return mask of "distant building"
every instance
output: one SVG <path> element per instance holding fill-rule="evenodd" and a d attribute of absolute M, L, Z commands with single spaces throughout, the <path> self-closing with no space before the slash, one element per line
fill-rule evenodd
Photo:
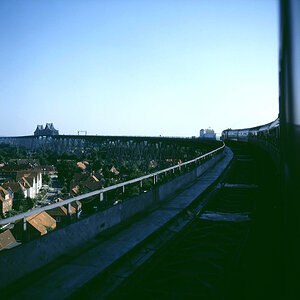
<path fill-rule="evenodd" d="M 200 138 L 213 139 L 215 140 L 216 138 L 216 134 L 213 129 L 209 128 L 208 129 L 204 129 L 206 130 L 202 129 L 200 131 Z"/>
<path fill-rule="evenodd" d="M 43 125 L 37 125 L 37 127 L 34 133 L 34 135 L 41 136 L 46 136 L 59 135 L 59 131 L 54 128 L 53 123 L 46 123 L 46 125 L 44 129 Z"/>
<path fill-rule="evenodd" d="M 55 168 L 53 165 L 44 165 L 42 166 L 41 167 L 41 171 L 42 175 L 53 175 L 57 173 L 57 172 Z"/>

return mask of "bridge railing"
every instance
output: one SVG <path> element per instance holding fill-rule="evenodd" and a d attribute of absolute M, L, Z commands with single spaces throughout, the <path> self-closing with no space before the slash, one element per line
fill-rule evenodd
<path fill-rule="evenodd" d="M 211 158 L 218 153 L 224 150 L 226 144 L 222 143 L 224 144 L 220 147 L 196 158 L 162 170 L 137 178 L 107 187 L 68 199 L 39 208 L 36 208 L 32 210 L 19 214 L 15 216 L 3 219 L 0 220 L 0 225 L 10 224 L 23 219 L 24 228 L 26 231 L 26 218 L 33 215 L 62 206 L 67 205 L 68 209 L 68 214 L 71 215 L 71 205 L 73 202 L 83 200 L 100 194 L 100 202 L 104 199 L 103 195 L 107 192 L 121 188 L 123 188 L 123 194 L 125 191 L 125 187 L 134 183 L 140 182 L 140 186 L 142 186 L 142 182 L 146 179 L 153 178 L 154 186 L 158 180 L 158 176 L 162 174 L 166 174 L 169 172 L 174 172 L 176 169 L 181 170 L 183 167 L 192 166 L 192 164 L 199 163 L 204 160 L 210 159 Z"/>

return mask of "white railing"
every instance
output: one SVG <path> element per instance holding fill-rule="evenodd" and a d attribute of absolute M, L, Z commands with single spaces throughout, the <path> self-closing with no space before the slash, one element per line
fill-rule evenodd
<path fill-rule="evenodd" d="M 152 173 L 138 178 L 127 181 L 114 185 L 107 187 L 78 196 L 39 208 L 34 209 L 17 215 L 12 217 L 7 218 L 0 220 L 0 225 L 2 225 L 10 223 L 14 223 L 19 220 L 23 219 L 23 222 L 26 223 L 26 218 L 32 215 L 58 207 L 65 205 L 68 205 L 68 214 L 70 214 L 71 208 L 71 203 L 77 201 L 85 199 L 96 195 L 100 195 L 100 200 L 103 200 L 103 193 L 114 190 L 123 187 L 123 193 L 126 187 L 124 186 L 139 182 L 142 187 L 142 181 L 149 178 L 153 178 L 154 185 L 157 181 L 157 176 L 163 173 L 167 174 L 167 172 L 172 171 L 174 172 L 176 168 L 177 169 L 181 170 L 182 166 L 186 166 L 191 164 L 205 159 L 210 158 L 225 148 L 224 142 L 222 146 L 214 150 L 189 161 Z"/>

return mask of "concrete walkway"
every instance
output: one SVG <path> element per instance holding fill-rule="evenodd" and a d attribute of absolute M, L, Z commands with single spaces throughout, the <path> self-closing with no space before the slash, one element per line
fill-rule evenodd
<path fill-rule="evenodd" d="M 70 253 L 66 256 L 66 263 L 54 269 L 53 271 L 43 275 L 37 280 L 33 280 L 26 288 L 22 288 L 17 291 L 13 291 L 13 295 L 7 299 L 25 299 L 29 298 L 36 299 L 64 299 L 69 296 L 78 289 L 124 255 L 142 242 L 153 233 L 158 230 L 173 218 L 177 216 L 182 210 L 186 208 L 210 186 L 218 179 L 229 164 L 233 157 L 231 150 L 226 147 L 225 152 L 225 157 L 218 163 L 201 176 L 187 188 L 171 199 L 163 203 L 158 207 L 142 219 L 130 225 L 126 228 L 114 235 L 108 240 L 104 241 L 100 241 L 90 249 L 78 255 L 75 253 Z"/>

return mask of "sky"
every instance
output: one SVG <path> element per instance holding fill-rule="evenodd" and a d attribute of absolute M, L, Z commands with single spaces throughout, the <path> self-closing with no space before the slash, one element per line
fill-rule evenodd
<path fill-rule="evenodd" d="M 85 130 L 90 134 L 106 135 L 185 136 L 199 136 L 199 129 L 211 127 L 218 133 L 227 128 L 242 128 L 255 126 L 273 121 L 278 116 L 278 78 L 279 28 L 278 3 L 274 0 L 212 0 L 208 1 L 194 0 L 150 0 L 99 0 L 95 1 L 87 0 L 33 0 L 0 0 L 0 7 L 0 120 L 0 136 L 32 135 L 37 125 L 52 122 L 61 134 L 77 134 L 77 130 Z"/>

